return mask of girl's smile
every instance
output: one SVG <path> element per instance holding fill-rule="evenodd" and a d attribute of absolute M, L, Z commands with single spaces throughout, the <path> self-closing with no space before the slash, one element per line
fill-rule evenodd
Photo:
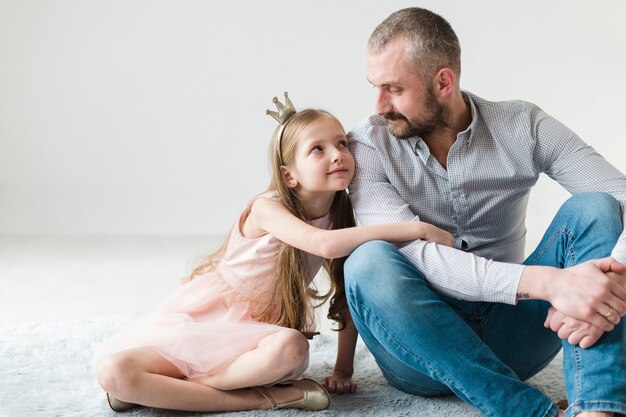
<path fill-rule="evenodd" d="M 343 167 L 338 167 L 327 174 L 327 175 L 338 174 L 340 175 L 346 173 L 350 171 L 347 168 Z"/>

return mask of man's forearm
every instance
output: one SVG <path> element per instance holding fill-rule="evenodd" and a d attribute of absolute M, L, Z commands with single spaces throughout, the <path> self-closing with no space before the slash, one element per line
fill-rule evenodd
<path fill-rule="evenodd" d="M 519 279 L 525 267 L 519 264 L 498 262 L 456 249 L 422 241 L 417 241 L 398 249 L 423 274 L 432 287 L 442 294 L 467 301 L 497 302 L 515 305 Z"/>

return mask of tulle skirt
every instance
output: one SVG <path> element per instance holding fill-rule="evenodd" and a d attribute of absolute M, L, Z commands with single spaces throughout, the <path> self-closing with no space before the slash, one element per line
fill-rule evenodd
<path fill-rule="evenodd" d="M 152 314 L 135 322 L 118 334 L 105 341 L 97 347 L 92 362 L 95 368 L 108 356 L 114 353 L 133 348 L 149 347 L 155 350 L 172 363 L 188 378 L 216 373 L 241 355 L 256 348 L 262 339 L 285 328 L 257 321 L 252 318 L 252 313 L 257 305 L 232 288 L 216 270 L 196 277 L 183 285 Z M 300 377 L 306 367 L 305 363 L 302 368 L 284 379 Z"/>

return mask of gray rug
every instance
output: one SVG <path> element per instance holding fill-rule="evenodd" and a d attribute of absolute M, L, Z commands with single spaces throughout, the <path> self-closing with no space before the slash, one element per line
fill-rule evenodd
<path fill-rule="evenodd" d="M 119 414 L 110 411 L 106 403 L 104 394 L 98 385 L 89 364 L 93 346 L 128 322 L 130 317 L 109 317 L 50 324 L 38 324 L 4 329 L 0 329 L 0 417 L 63 416 L 87 417 L 92 416 L 187 416 L 220 416 L 247 417 L 267 414 L 261 411 L 226 413 L 185 413 L 143 408 Z M 359 386 L 357 393 L 350 395 L 333 395 L 331 408 L 314 415 L 333 416 L 420 416 L 437 417 L 450 416 L 477 417 L 481 414 L 455 397 L 428 399 L 403 393 L 389 386 L 376 366 L 372 356 L 359 339 L 356 356 L 355 380 Z M 310 367 L 306 375 L 318 379 L 332 369 L 336 352 L 336 334 L 322 334 L 312 341 Z M 531 383 L 555 399 L 565 398 L 559 356 L 548 368 L 532 379 Z M 280 417 L 297 416 L 312 416 L 310 412 L 291 410 L 282 410 L 271 413 Z"/>

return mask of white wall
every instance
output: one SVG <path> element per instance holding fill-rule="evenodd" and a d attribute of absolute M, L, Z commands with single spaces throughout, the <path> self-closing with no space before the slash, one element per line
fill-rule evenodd
<path fill-rule="evenodd" d="M 208 1 L 102 0 L 0 0 L 0 234 L 224 234 L 247 199 L 267 186 L 266 150 L 275 123 L 264 113 L 272 97 L 288 89 L 296 105 L 322 107 L 333 111 L 349 129 L 372 110 L 373 91 L 365 79 L 364 56 L 366 40 L 375 26 L 392 11 L 418 3 L 409 1 Z M 534 0 L 522 2 L 430 0 L 418 4 L 446 16 L 460 37 L 463 53 L 462 87 L 491 100 L 525 99 L 536 103 L 572 128 L 622 170 L 626 172 L 626 24 L 626 3 L 621 0 L 588 1 L 558 0 Z M 531 237 L 541 232 L 567 193 L 543 180 L 534 191 L 528 221 Z"/>

